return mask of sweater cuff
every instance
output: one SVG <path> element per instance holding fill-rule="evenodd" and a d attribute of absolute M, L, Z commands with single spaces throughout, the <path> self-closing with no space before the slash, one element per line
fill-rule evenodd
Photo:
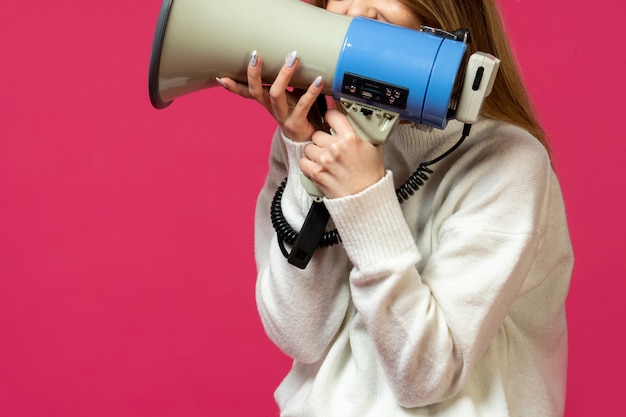
<path fill-rule="evenodd" d="M 308 208 L 312 202 L 312 199 L 303 186 L 300 179 L 301 170 L 299 167 L 299 160 L 305 157 L 304 148 L 312 141 L 296 142 L 285 135 L 283 131 L 279 129 L 281 139 L 287 152 L 288 181 L 286 195 L 292 195 L 298 203 L 300 210 L 308 210 Z"/>
<path fill-rule="evenodd" d="M 285 133 L 280 129 L 280 135 L 284 145 L 287 151 L 288 158 L 289 174 L 291 175 L 300 173 L 299 162 L 304 156 L 305 158 L 304 149 L 307 144 L 311 143 L 311 141 L 299 142 L 294 141 L 284 134 Z"/>
<path fill-rule="evenodd" d="M 378 265 L 379 267 L 400 256 L 411 255 L 417 258 L 415 262 L 420 261 L 417 246 L 405 220 L 395 192 L 392 174 L 389 170 L 383 179 L 360 193 L 350 196 L 334 199 L 324 199 L 325 203 L 341 237 L 345 249 L 355 267 L 363 269 Z"/>

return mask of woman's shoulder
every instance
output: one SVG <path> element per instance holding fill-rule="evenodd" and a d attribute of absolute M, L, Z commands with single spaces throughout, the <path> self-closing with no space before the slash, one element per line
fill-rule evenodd
<path fill-rule="evenodd" d="M 472 159 L 480 156 L 480 159 L 491 160 L 497 163 L 522 164 L 527 167 L 534 166 L 550 166 L 550 157 L 548 151 L 539 140 L 526 130 L 509 122 L 491 119 L 482 119 L 473 126 L 467 139 L 466 152 Z"/>
<path fill-rule="evenodd" d="M 511 150 L 528 152 L 539 156 L 543 155 L 547 157 L 548 152 L 540 141 L 525 129 L 511 123 L 504 121 L 492 119 L 482 119 L 472 127 L 469 140 L 475 145 L 500 151 Z"/>

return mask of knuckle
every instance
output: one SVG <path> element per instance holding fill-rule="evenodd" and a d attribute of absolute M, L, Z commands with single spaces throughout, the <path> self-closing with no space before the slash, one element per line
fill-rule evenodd
<path fill-rule="evenodd" d="M 310 106 L 307 100 L 303 97 L 299 99 L 296 103 L 294 108 L 299 111 L 308 111 L 310 107 Z"/>
<path fill-rule="evenodd" d="M 286 128 L 290 130 L 296 130 L 299 128 L 298 124 L 294 122 L 291 118 L 288 118 L 284 120 L 283 123 L 284 128 Z"/>
<path fill-rule="evenodd" d="M 263 97 L 263 92 L 262 88 L 259 88 L 253 84 L 249 84 L 248 87 L 248 94 L 252 97 L 258 100 Z"/>
<path fill-rule="evenodd" d="M 319 156 L 318 165 L 323 166 L 328 166 L 332 164 L 336 159 L 335 156 L 327 152 L 324 152 Z"/>
<path fill-rule="evenodd" d="M 322 167 L 316 165 L 310 170 L 310 174 L 309 177 L 315 182 L 319 183 L 321 180 L 324 173 L 324 171 Z"/>
<path fill-rule="evenodd" d="M 361 140 L 358 135 L 353 131 L 347 132 L 344 139 L 346 143 L 352 145 L 356 144 Z"/>
<path fill-rule="evenodd" d="M 276 101 L 280 99 L 284 95 L 284 91 L 273 86 L 272 86 L 269 91 L 269 96 L 271 100 Z"/>

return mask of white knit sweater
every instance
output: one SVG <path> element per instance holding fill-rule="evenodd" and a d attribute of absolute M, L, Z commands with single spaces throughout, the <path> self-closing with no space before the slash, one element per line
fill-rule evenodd
<path fill-rule="evenodd" d="M 453 145 L 461 135 L 462 124 L 452 120 L 445 130 L 423 130 L 409 124 L 399 124 L 385 144 L 386 178 L 357 195 L 324 201 L 332 217 L 329 226 L 338 228 L 342 244 L 317 251 L 304 271 L 289 264 L 280 251 L 270 220 L 270 201 L 283 178 L 289 177 L 282 204 L 285 217 L 296 230 L 300 228 L 312 202 L 300 184 L 298 163 L 306 144 L 293 142 L 277 132 L 273 141 L 268 179 L 260 194 L 256 217 L 257 303 L 266 332 L 281 350 L 294 359 L 293 368 L 274 394 L 283 417 L 388 417 L 405 416 L 496 417 L 511 416 L 548 417 L 564 415 L 567 357 L 567 329 L 564 305 L 570 281 L 573 257 L 559 184 L 543 146 L 527 132 L 502 122 L 484 120 L 474 125 L 469 137 L 459 149 L 433 167 L 434 173 L 420 190 L 400 206 L 394 192 L 422 162 L 431 160 Z"/>

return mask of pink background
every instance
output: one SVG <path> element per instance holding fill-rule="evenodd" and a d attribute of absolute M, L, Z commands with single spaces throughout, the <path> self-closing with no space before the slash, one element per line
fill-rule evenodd
<path fill-rule="evenodd" d="M 265 337 L 256 312 L 253 294 L 255 275 L 252 248 L 252 228 L 255 197 L 264 177 L 273 121 L 254 105 L 215 89 L 181 98 L 165 111 L 152 110 L 147 97 L 147 69 L 160 0 L 31 1 L 4 2 L 0 19 L 0 416 L 118 416 L 277 416 L 272 393 L 290 363 Z M 568 306 L 571 332 L 571 348 L 567 416 L 614 415 L 614 408 L 623 409 L 625 262 L 624 178 L 625 142 L 620 132 L 626 94 L 623 70 L 626 62 L 618 1 L 562 0 L 502 0 L 502 4 L 525 77 L 554 146 L 555 164 L 562 181 L 577 258 Z"/>

